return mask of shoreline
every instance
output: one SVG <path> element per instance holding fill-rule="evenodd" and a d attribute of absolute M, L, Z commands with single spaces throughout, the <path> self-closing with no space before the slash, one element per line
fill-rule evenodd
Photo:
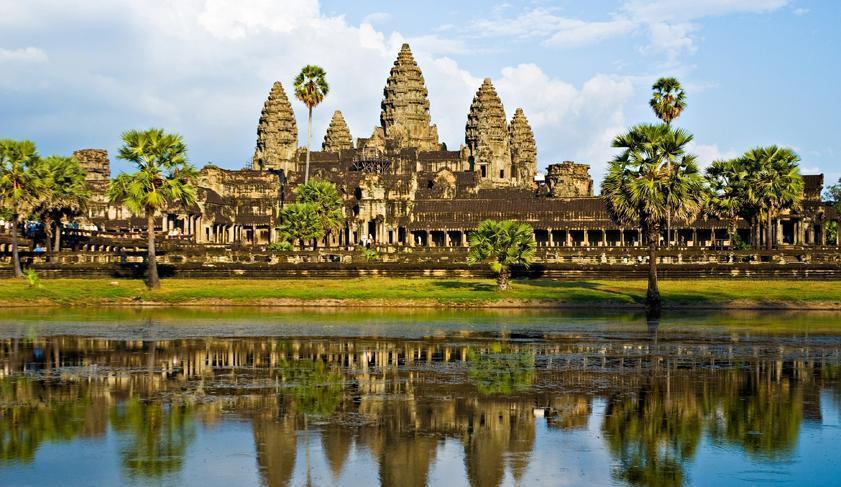
<path fill-rule="evenodd" d="M 503 293 L 496 291 L 494 281 L 489 279 L 456 279 L 434 278 L 401 279 L 376 277 L 347 279 L 288 279 L 266 280 L 231 279 L 165 279 L 160 290 L 148 291 L 140 280 L 86 279 L 52 279 L 41 281 L 41 287 L 29 287 L 25 280 L 0 279 L 0 309 L 65 308 L 128 308 L 209 307 L 389 309 L 493 309 L 578 310 L 592 308 L 641 311 L 647 282 L 640 280 L 594 280 L 562 281 L 542 279 L 512 281 L 512 289 Z M 841 281 L 740 280 L 710 279 L 706 280 L 668 280 L 660 282 L 665 310 L 795 310 L 841 311 Z"/>

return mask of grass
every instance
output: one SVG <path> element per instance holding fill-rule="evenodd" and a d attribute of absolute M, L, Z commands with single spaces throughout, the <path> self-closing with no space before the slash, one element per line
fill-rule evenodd
<path fill-rule="evenodd" d="M 481 306 L 529 304 L 584 306 L 589 304 L 636 307 L 641 305 L 647 287 L 644 280 L 608 280 L 576 281 L 528 280 L 514 281 L 510 292 L 498 293 L 492 280 L 457 279 L 406 279 L 373 277 L 352 279 L 296 279 L 274 280 L 234 279 L 221 280 L 199 279 L 165 279 L 161 290 L 148 291 L 140 280 L 66 279 L 43 280 L 40 288 L 30 287 L 25 280 L 0 279 L 0 306 L 42 305 L 46 304 L 87 306 L 153 303 L 157 304 L 260 305 L 291 304 L 295 305 L 362 304 L 386 306 L 438 305 L 451 306 Z M 802 307 L 841 308 L 841 281 L 769 280 L 699 280 L 664 280 L 660 286 L 666 306 L 731 307 Z M 330 303 L 321 300 L 343 300 L 343 303 Z"/>

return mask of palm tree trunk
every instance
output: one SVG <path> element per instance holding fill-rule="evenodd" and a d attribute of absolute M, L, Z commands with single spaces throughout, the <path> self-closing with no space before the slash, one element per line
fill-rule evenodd
<path fill-rule="evenodd" d="M 774 244 L 773 235 L 773 228 L 772 221 L 773 207 L 769 207 L 767 211 L 767 217 L 766 240 L 766 247 L 769 251 L 773 249 L 773 242 Z"/>
<path fill-rule="evenodd" d="M 17 214 L 13 214 L 12 219 L 12 263 L 15 277 L 17 278 L 24 277 L 21 268 L 18 247 L 18 223 L 19 217 Z"/>
<path fill-rule="evenodd" d="M 147 236 L 148 240 L 147 245 L 147 249 L 148 253 L 147 258 L 147 285 L 149 289 L 156 289 L 160 288 L 160 283 L 156 261 L 155 240 L 155 232 L 154 211 L 147 210 L 146 214 L 147 220 Z"/>
<path fill-rule="evenodd" d="M 45 214 L 43 220 L 44 231 L 47 238 L 47 260 L 48 262 L 52 261 L 53 247 L 52 243 L 53 239 L 53 222 L 51 216 Z"/>
<path fill-rule="evenodd" d="M 305 179 L 305 183 L 308 182 L 309 175 L 310 157 L 310 152 L 312 129 L 312 107 L 309 107 L 308 114 L 308 124 L 307 147 L 306 156 Z"/>
<path fill-rule="evenodd" d="M 56 220 L 55 225 L 54 250 L 55 253 L 59 253 L 61 248 L 61 230 L 62 230 L 60 222 Z"/>
<path fill-rule="evenodd" d="M 659 232 L 652 228 L 648 228 L 649 260 L 649 265 L 648 286 L 645 305 L 647 310 L 659 310 L 662 305 L 657 274 L 657 252 Z"/>
<path fill-rule="evenodd" d="M 507 291 L 509 288 L 509 283 L 510 271 L 507 266 L 503 266 L 499 272 L 497 278 L 497 285 L 499 291 Z"/>

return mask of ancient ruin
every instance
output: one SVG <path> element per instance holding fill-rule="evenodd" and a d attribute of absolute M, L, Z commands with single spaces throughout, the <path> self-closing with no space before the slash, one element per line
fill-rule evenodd
<path fill-rule="evenodd" d="M 296 156 L 298 140 L 297 127 L 293 110 L 280 81 L 274 83 L 262 111 L 259 121 L 257 132 L 257 142 L 252 164 L 252 169 L 265 170 L 278 170 L 289 171 L 295 169 Z"/>
<path fill-rule="evenodd" d="M 517 108 L 509 124 L 502 101 L 488 78 L 481 83 L 468 110 L 464 144 L 456 150 L 447 150 L 439 143 L 436 126 L 430 121 L 428 93 L 420 70 L 407 44 L 402 47 L 385 83 L 380 123 L 369 137 L 354 140 L 341 112 L 334 112 L 320 151 L 311 152 L 310 177 L 334 182 L 344 198 L 345 224 L 340 232 L 332 232 L 318 247 L 351 250 L 369 235 L 376 245 L 391 249 L 418 247 L 467 247 L 469 233 L 484 219 L 511 219 L 531 224 L 539 247 L 549 249 L 607 247 L 630 248 L 642 245 L 642 237 L 638 228 L 620 228 L 612 222 L 601 198 L 595 196 L 588 165 L 569 162 L 548 165 L 545 176 L 538 174 L 536 140 L 524 112 Z M 282 206 L 294 200 L 294 188 L 303 181 L 305 154 L 298 147 L 296 121 L 282 84 L 275 82 L 260 115 L 252 170 L 228 170 L 209 165 L 200 171 L 199 200 L 188 210 L 176 209 L 160 216 L 160 230 L 199 244 L 264 246 L 277 240 L 277 219 Z M 785 214 L 775 221 L 773 238 L 779 247 L 827 244 L 827 224 L 840 218 L 832 207 L 820 203 L 823 175 L 805 176 L 806 197 L 799 210 Z M 86 217 L 103 234 L 124 235 L 142 231 L 144 223 L 119 206 L 109 205 L 105 194 L 110 171 L 106 151 L 89 149 L 75 153 L 88 172 L 88 180 L 94 196 Z M 694 222 L 673 222 L 672 245 L 696 249 L 719 248 L 730 244 L 726 223 L 704 214 Z M 746 222 L 739 223 L 738 234 L 748 241 L 750 228 Z"/>
<path fill-rule="evenodd" d="M 337 110 L 333 115 L 330 123 L 327 129 L 322 146 L 322 150 L 326 152 L 339 152 L 345 150 L 349 150 L 353 148 L 353 141 L 348 127 L 341 112 Z"/>

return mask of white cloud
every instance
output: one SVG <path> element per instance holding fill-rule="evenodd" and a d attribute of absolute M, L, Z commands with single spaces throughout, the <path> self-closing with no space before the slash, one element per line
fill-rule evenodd
<path fill-rule="evenodd" d="M 25 47 L 27 48 L 13 49 L 8 49 L 0 48 L 0 63 L 5 62 L 43 63 L 48 61 L 48 56 L 43 50 L 33 47 Z"/>
<path fill-rule="evenodd" d="M 793 13 L 797 16 L 802 16 L 808 14 L 811 10 L 807 8 L 797 8 L 793 10 Z"/>
<path fill-rule="evenodd" d="M 512 16 L 504 15 L 510 8 L 494 10 L 492 16 L 473 21 L 466 30 L 480 37 L 508 37 L 516 39 L 542 38 L 545 45 L 560 47 L 580 47 L 641 32 L 647 33 L 647 44 L 642 47 L 643 52 L 665 54 L 670 61 L 683 53 L 692 53 L 697 49 L 692 34 L 701 28 L 697 21 L 706 17 L 726 15 L 736 13 L 763 13 L 776 10 L 788 4 L 790 0 L 627 0 L 605 20 L 586 20 L 560 16 L 545 8 L 536 8 L 524 11 Z"/>
<path fill-rule="evenodd" d="M 698 156 L 698 163 L 701 168 L 707 168 L 712 162 L 720 160 L 726 160 L 736 158 L 742 152 L 732 149 L 722 150 L 715 144 L 701 144 L 694 141 L 688 145 L 688 152 Z"/>

